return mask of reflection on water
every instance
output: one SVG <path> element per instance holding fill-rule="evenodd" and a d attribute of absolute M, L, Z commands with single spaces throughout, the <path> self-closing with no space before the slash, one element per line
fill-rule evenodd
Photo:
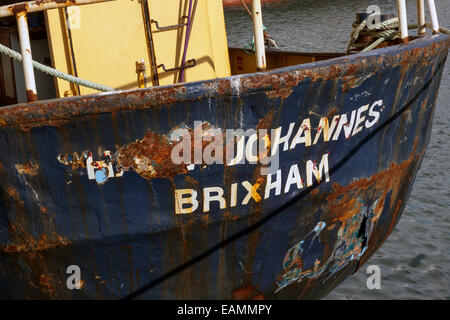
<path fill-rule="evenodd" d="M 446 65 L 441 83 L 430 144 L 415 183 L 412 193 L 402 217 L 394 231 L 385 243 L 360 271 L 345 281 L 326 298 L 330 299 L 450 299 L 450 216 L 447 211 L 450 207 L 450 192 L 447 184 L 450 179 L 450 144 L 449 140 L 450 120 L 450 60 Z M 281 48 L 287 50 L 318 52 L 344 52 L 346 48 L 352 28 L 355 12 L 364 12 L 369 4 L 377 4 L 384 13 L 396 13 L 395 0 L 369 1 L 365 0 L 285 0 L 278 3 L 272 3 L 263 5 L 263 22 L 270 34 Z M 228 42 L 230 46 L 246 46 L 252 40 L 252 28 L 250 18 L 241 7 L 225 9 Z M 381 267 L 381 290 L 367 290 L 366 281 L 368 276 L 365 272 L 367 266 L 374 264 Z M 436 0 L 440 25 L 450 27 L 450 6 L 448 0 Z M 416 17 L 415 1 L 407 1 L 410 23 L 415 23 Z"/>

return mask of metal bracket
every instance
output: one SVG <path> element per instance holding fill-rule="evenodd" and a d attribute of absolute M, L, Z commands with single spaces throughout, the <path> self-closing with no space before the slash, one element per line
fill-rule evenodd
<path fill-rule="evenodd" d="M 171 29 L 178 28 L 185 26 L 187 26 L 187 23 L 179 24 L 175 25 L 171 25 L 163 27 L 160 27 L 157 20 L 151 19 L 150 23 L 155 23 L 157 29 L 162 31 L 163 30 L 167 30 Z M 185 16 L 182 16 L 182 19 L 186 19 L 189 17 Z"/>
<path fill-rule="evenodd" d="M 185 69 L 193 67 L 196 65 L 196 60 L 194 59 L 193 59 L 186 61 L 186 62 L 183 66 L 167 69 L 166 68 L 164 64 L 161 64 L 156 67 L 158 68 L 162 67 L 164 71 L 165 72 L 170 72 L 172 71 Z"/>

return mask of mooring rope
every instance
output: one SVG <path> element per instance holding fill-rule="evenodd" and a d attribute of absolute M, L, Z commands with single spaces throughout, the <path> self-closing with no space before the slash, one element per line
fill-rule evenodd
<path fill-rule="evenodd" d="M 398 24 L 398 18 L 396 17 L 382 22 L 378 24 L 376 28 L 372 29 L 365 30 L 367 26 L 368 17 L 359 24 L 354 24 L 355 29 L 351 32 L 351 39 L 349 44 L 347 48 L 347 53 L 349 53 L 353 50 L 360 48 L 362 44 L 356 42 L 360 34 L 369 36 L 378 37 L 378 39 L 362 50 L 362 52 L 371 50 L 375 48 L 385 40 L 395 39 L 399 37 Z"/>
<path fill-rule="evenodd" d="M 347 54 L 351 53 L 353 50 L 357 50 L 366 45 L 365 43 L 357 43 L 357 40 L 360 35 L 367 36 L 377 37 L 379 38 L 361 50 L 361 52 L 369 51 L 374 49 L 383 42 L 387 40 L 394 40 L 400 38 L 399 26 L 398 17 L 397 17 L 378 23 L 375 28 L 371 29 L 366 28 L 367 26 L 367 22 L 370 16 L 365 19 L 359 24 L 353 23 L 354 29 L 351 34 L 351 39 L 348 45 L 347 50 Z M 440 27 L 440 32 L 447 34 L 449 34 L 449 30 L 443 27 Z M 408 29 L 415 29 L 419 27 L 416 23 L 412 25 L 408 25 Z M 431 23 L 427 23 L 423 26 L 431 27 Z"/>
<path fill-rule="evenodd" d="M 33 60 L 32 63 L 34 68 L 51 76 L 54 76 L 61 79 L 86 87 L 100 91 L 105 92 L 116 91 L 116 89 L 86 80 L 70 75 L 40 63 Z M 20 62 L 22 61 L 22 55 L 6 46 L 0 44 L 0 52 Z"/>
<path fill-rule="evenodd" d="M 273 38 L 267 33 L 267 28 L 263 25 L 264 38 L 265 48 L 268 49 L 275 49 L 280 50 L 280 49 Z M 248 54 L 249 55 L 251 55 L 255 53 L 255 40 L 253 36 L 251 43 L 250 41 L 247 46 L 243 48 L 244 52 Z"/>
<path fill-rule="evenodd" d="M 270 36 L 267 31 L 267 29 L 263 24 L 263 30 L 265 47 L 267 48 L 280 49 L 276 43 L 275 39 Z M 250 55 L 254 54 L 255 52 L 255 41 L 254 36 L 252 40 L 248 45 L 248 46 L 244 48 L 244 52 Z M 241 3 L 243 7 L 246 11 L 252 20 L 253 22 L 253 16 L 250 10 L 243 0 L 240 0 Z"/>

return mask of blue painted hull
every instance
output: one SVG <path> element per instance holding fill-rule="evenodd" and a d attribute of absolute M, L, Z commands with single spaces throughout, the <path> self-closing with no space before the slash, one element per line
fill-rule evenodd
<path fill-rule="evenodd" d="M 409 45 L 400 45 L 360 54 L 260 73 L 166 87 L 39 102 L 0 109 L 0 297 L 10 299 L 112 299 L 128 297 L 159 299 L 272 299 L 320 298 L 360 267 L 384 242 L 400 218 L 430 138 L 435 103 L 450 41 L 446 35 L 435 35 L 411 41 Z M 182 126 L 194 129 L 197 120 L 224 131 L 228 129 L 280 129 L 280 137 L 288 136 L 287 143 L 279 143 L 279 173 L 273 172 L 270 178 L 260 172 L 261 165 L 247 162 L 239 165 L 197 164 L 192 170 L 170 165 L 170 151 L 175 143 L 167 138 L 173 129 Z M 176 205 L 176 189 L 196 191 L 197 208 L 194 202 Z M 69 290 L 67 268 L 72 265 L 80 267 L 81 279 L 77 288 Z M 86 159 L 90 155 L 109 169 L 105 177 L 96 167 L 91 177 Z M 206 201 L 208 187 L 224 191 L 220 200 Z M 111 151 L 111 157 L 105 157 L 105 151 Z"/>

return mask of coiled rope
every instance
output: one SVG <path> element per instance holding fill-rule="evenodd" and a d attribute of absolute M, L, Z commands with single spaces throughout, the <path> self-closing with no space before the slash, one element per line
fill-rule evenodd
<path fill-rule="evenodd" d="M 77 84 L 81 86 L 86 87 L 100 91 L 105 92 L 116 91 L 116 89 L 76 77 L 65 73 L 40 63 L 33 60 L 32 63 L 34 68 L 51 76 L 54 76 L 61 79 Z M 1 44 L 0 45 L 0 52 L 20 62 L 22 61 L 22 55 L 19 53 Z"/>
<path fill-rule="evenodd" d="M 348 45 L 347 50 L 347 54 L 351 53 L 352 51 L 360 49 L 367 44 L 357 42 L 359 36 L 370 36 L 378 39 L 373 42 L 369 45 L 362 49 L 361 52 L 369 51 L 374 49 L 383 42 L 387 40 L 394 40 L 400 38 L 399 26 L 398 17 L 386 20 L 377 24 L 376 28 L 371 29 L 367 28 L 367 22 L 370 16 L 365 19 L 359 24 L 353 23 L 354 29 L 351 34 L 351 39 Z M 440 32 L 444 33 L 449 34 L 449 30 L 443 27 L 440 27 Z M 412 25 L 408 25 L 408 29 L 415 29 L 419 27 L 416 23 Z M 430 23 L 426 23 L 424 26 L 431 27 Z"/>

